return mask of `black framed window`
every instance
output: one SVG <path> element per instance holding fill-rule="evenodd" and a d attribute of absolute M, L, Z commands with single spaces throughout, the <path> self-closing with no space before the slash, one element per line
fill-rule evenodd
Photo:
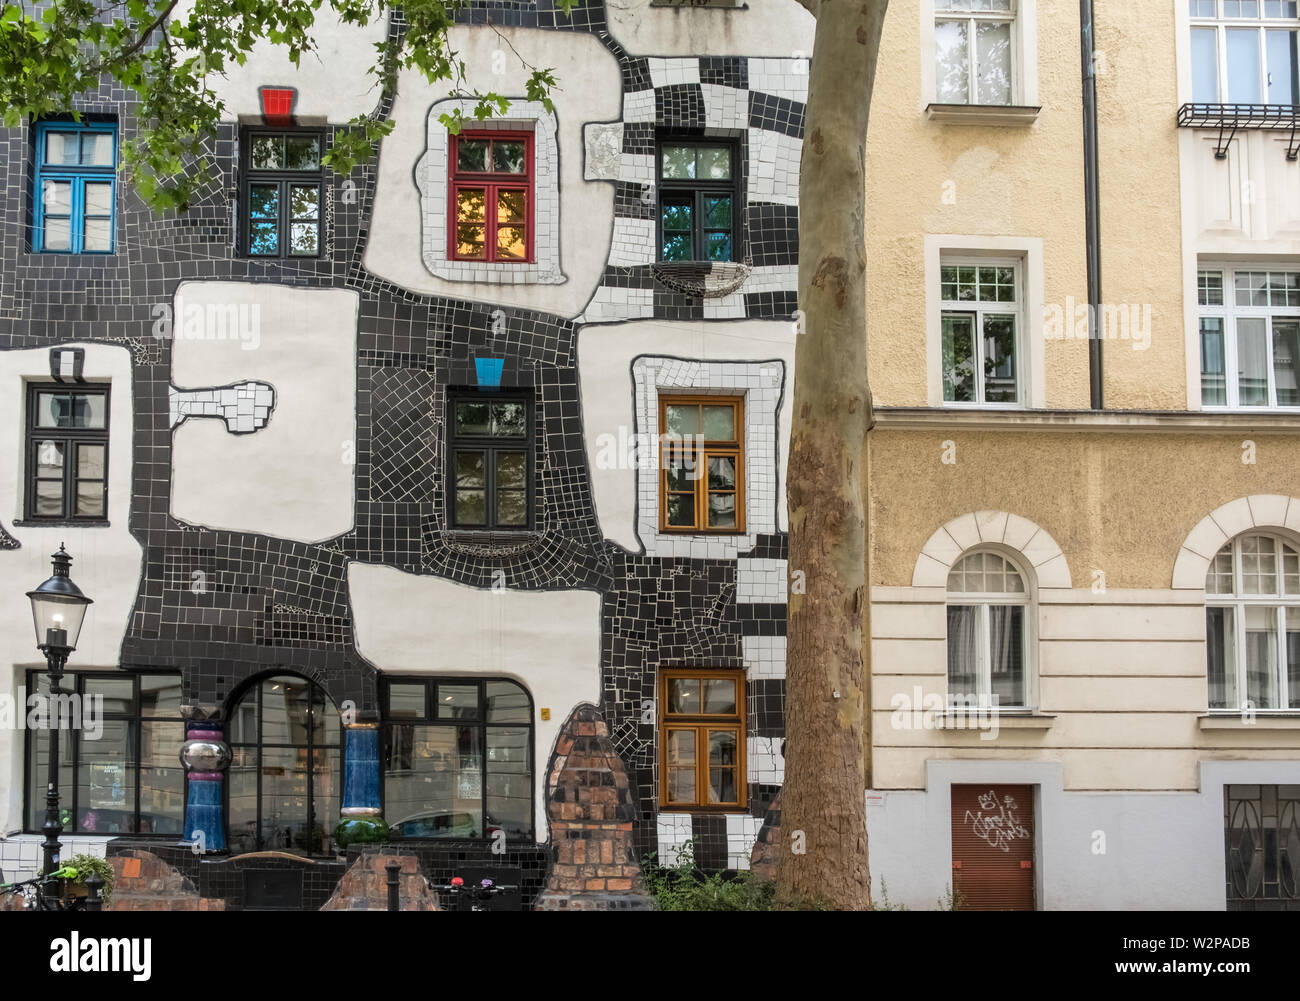
<path fill-rule="evenodd" d="M 39 832 L 44 821 L 50 726 L 60 722 L 60 803 L 65 832 L 87 834 L 148 834 L 184 836 L 185 772 L 178 755 L 185 738 L 185 725 L 181 715 L 181 678 L 177 675 L 77 672 L 65 675 L 58 697 L 51 698 L 47 674 L 31 670 L 27 675 L 27 694 L 41 697 L 26 707 L 28 727 L 25 731 L 25 827 L 28 832 Z"/>
<path fill-rule="evenodd" d="M 657 152 L 659 259 L 663 261 L 734 261 L 739 250 L 741 201 L 739 189 L 740 162 L 737 143 L 716 139 L 667 137 L 659 139 Z"/>
<path fill-rule="evenodd" d="M 453 528 L 495 530 L 523 530 L 532 526 L 532 397 L 492 392 L 452 393 L 449 398 L 450 425 L 449 460 L 449 521 Z"/>
<path fill-rule="evenodd" d="M 321 254 L 324 177 L 322 164 L 323 134 L 315 131 L 270 131 L 251 130 L 245 133 L 242 145 L 241 229 L 244 249 L 249 256 L 281 258 L 317 257 Z"/>
<path fill-rule="evenodd" d="M 228 834 L 233 851 L 280 849 L 314 855 L 333 854 L 332 831 L 340 816 L 342 775 L 341 722 L 336 708 L 321 686 L 298 676 L 280 675 L 261 679 L 246 691 L 230 716 L 228 736 L 233 759 L 228 773 Z"/>
<path fill-rule="evenodd" d="M 384 687 L 384 815 L 389 822 L 391 838 L 442 838 L 495 839 L 502 831 L 507 840 L 531 841 L 533 837 L 533 706 L 528 692 L 515 682 L 503 679 L 432 678 L 388 680 Z"/>
<path fill-rule="evenodd" d="M 29 387 L 27 406 L 27 454 L 26 517 L 32 520 L 103 521 L 107 514 L 109 386 L 35 384 Z"/>

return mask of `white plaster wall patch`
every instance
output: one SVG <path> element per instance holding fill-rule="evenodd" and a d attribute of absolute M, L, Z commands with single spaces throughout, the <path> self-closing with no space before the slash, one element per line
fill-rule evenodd
<path fill-rule="evenodd" d="M 584 176 L 585 180 L 619 180 L 622 163 L 623 125 L 621 122 L 604 123 L 593 122 L 586 125 L 584 129 L 585 149 Z"/>
<path fill-rule="evenodd" d="M 426 268 L 435 276 L 455 281 L 496 284 L 561 284 L 568 280 L 560 268 L 560 227 L 559 158 L 556 117 L 539 102 L 512 98 L 508 112 L 500 117 L 483 120 L 472 119 L 476 100 L 449 98 L 435 103 L 428 114 L 427 148 L 416 169 L 416 180 L 421 193 L 423 255 Z M 504 131 L 532 132 L 534 139 L 533 263 L 455 261 L 448 255 L 448 161 L 450 137 L 439 116 L 457 109 L 473 123 L 468 127 Z"/>

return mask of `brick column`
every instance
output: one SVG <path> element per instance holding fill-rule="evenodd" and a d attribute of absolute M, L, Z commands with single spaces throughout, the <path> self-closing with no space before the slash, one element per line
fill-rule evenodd
<path fill-rule="evenodd" d="M 548 804 L 553 860 L 547 883 L 536 905 L 537 910 L 648 910 L 654 907 L 646 892 L 634 851 L 632 829 L 636 811 L 625 766 L 611 743 L 607 726 L 595 706 L 578 706 L 560 732 L 548 779 Z"/>

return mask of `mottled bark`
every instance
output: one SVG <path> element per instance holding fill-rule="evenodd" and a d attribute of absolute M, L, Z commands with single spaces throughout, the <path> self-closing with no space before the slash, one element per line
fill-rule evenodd
<path fill-rule="evenodd" d="M 782 798 L 782 836 L 777 878 L 779 901 L 789 906 L 822 905 L 844 910 L 870 907 L 865 800 L 865 750 L 869 745 L 869 651 L 864 444 L 872 419 L 866 362 L 865 150 L 869 109 L 887 0 L 818 0 L 816 36 L 811 66 L 800 196 L 799 307 L 804 314 L 796 351 L 793 428 L 788 477 L 790 570 L 796 581 L 789 596 L 786 767 Z"/>

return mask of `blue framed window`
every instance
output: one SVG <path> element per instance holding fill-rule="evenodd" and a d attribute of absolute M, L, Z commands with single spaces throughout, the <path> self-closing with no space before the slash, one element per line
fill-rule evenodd
<path fill-rule="evenodd" d="M 114 250 L 117 127 L 111 122 L 42 121 L 36 124 L 36 155 L 33 250 L 38 253 L 107 254 Z"/>

